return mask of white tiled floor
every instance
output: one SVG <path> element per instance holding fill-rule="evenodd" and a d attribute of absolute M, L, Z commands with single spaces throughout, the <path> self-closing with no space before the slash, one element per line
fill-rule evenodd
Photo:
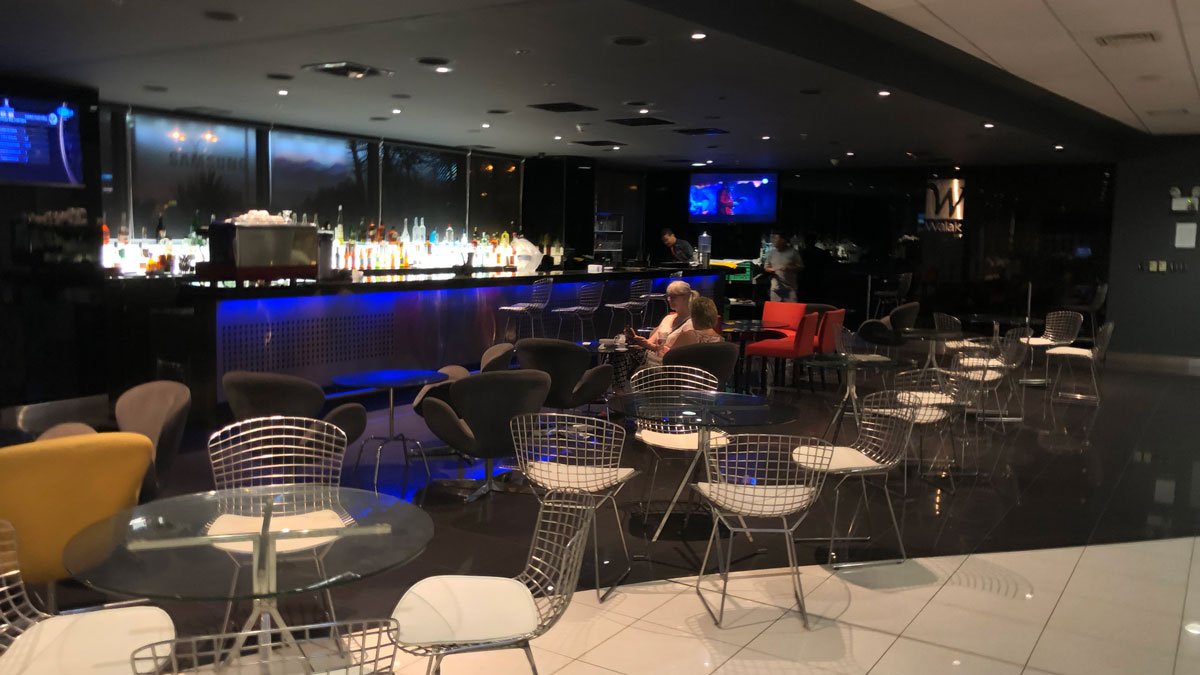
<path fill-rule="evenodd" d="M 1194 675 L 1200 672 L 1200 636 L 1185 629 L 1189 624 L 1200 634 L 1200 537 L 1147 542 L 923 559 L 833 574 L 823 567 L 804 567 L 801 575 L 812 628 L 805 630 L 797 613 L 787 570 L 759 570 L 736 573 L 730 580 L 725 629 L 714 626 L 688 578 L 623 587 L 601 606 L 593 592 L 579 592 L 561 622 L 533 644 L 542 675 L 680 674 L 761 675 L 808 673 L 1027 675 L 1122 674 Z M 530 672 L 521 651 L 448 657 L 442 666 L 445 674 Z M 424 661 L 405 659 L 397 673 L 423 673 Z M 705 598 L 719 603 L 716 577 L 705 578 Z"/>

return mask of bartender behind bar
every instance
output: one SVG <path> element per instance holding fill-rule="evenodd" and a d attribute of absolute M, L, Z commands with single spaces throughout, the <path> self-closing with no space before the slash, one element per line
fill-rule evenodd
<path fill-rule="evenodd" d="M 670 228 L 664 228 L 661 232 L 661 240 L 668 250 L 668 260 L 679 262 L 688 263 L 692 262 L 694 250 L 692 245 L 685 240 L 679 239 Z"/>

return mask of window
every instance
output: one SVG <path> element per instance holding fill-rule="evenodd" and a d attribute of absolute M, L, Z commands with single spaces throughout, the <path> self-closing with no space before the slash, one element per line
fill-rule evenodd
<path fill-rule="evenodd" d="M 342 137 L 272 131 L 270 140 L 271 156 L 271 212 L 291 210 L 300 220 L 306 213 L 310 220 L 318 218 L 321 223 L 335 223 L 339 206 L 343 208 L 343 222 L 349 236 L 361 236 L 360 225 L 376 220 L 378 214 L 372 203 L 371 177 L 374 173 L 371 143 Z"/>
<path fill-rule="evenodd" d="M 466 218 L 465 154 L 395 144 L 383 143 L 382 151 L 382 219 L 391 229 L 402 230 L 405 218 L 412 225 L 414 218 L 424 218 L 427 230 L 431 231 L 436 227 L 442 233 L 448 224 L 458 233 L 463 232 Z"/>
<path fill-rule="evenodd" d="M 513 233 L 519 227 L 520 215 L 521 168 L 520 160 L 476 153 L 472 153 L 470 161 L 471 169 L 470 196 L 470 226 L 473 231 L 499 232 L 506 231 Z"/>

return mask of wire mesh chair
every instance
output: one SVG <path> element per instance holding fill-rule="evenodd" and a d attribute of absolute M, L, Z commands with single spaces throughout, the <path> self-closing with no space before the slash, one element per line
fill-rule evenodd
<path fill-rule="evenodd" d="M 1070 345 L 1077 339 L 1083 322 L 1083 315 L 1079 312 L 1063 310 L 1048 313 L 1045 318 L 1045 323 L 1042 335 L 1030 337 L 1024 339 L 1030 350 L 1029 366 L 1031 370 L 1035 365 L 1036 348 L 1040 348 L 1044 351 L 1054 347 Z M 1048 359 L 1046 359 L 1044 381 L 1049 381 L 1049 368 Z"/>
<path fill-rule="evenodd" d="M 223 489 L 309 483 L 335 485 L 339 483 L 347 441 L 345 433 L 334 424 L 310 418 L 273 416 L 248 419 L 227 426 L 211 435 L 208 444 L 209 453 L 216 489 Z"/>
<path fill-rule="evenodd" d="M 229 425 L 211 435 L 208 446 L 215 486 L 217 490 L 289 485 L 335 486 L 339 485 L 347 441 L 345 433 L 334 424 L 311 418 L 274 416 L 248 419 Z M 236 543 L 219 546 L 228 553 L 240 572 L 248 551 L 239 549 Z M 323 569 L 323 557 L 328 551 L 327 545 L 308 548 L 318 569 Z M 325 588 L 321 593 L 330 621 L 336 621 L 331 593 Z M 223 627 L 228 625 L 234 604 L 230 601 L 227 605 Z"/>
<path fill-rule="evenodd" d="M 962 323 L 960 319 L 952 315 L 935 311 L 933 315 L 935 330 L 940 333 L 962 333 Z M 971 347 L 974 343 L 969 339 L 960 337 L 956 339 L 948 339 L 943 341 L 942 344 L 945 353 L 950 354 L 958 350 Z"/>
<path fill-rule="evenodd" d="M 498 311 L 505 316 L 505 324 L 504 335 L 506 341 L 513 341 L 519 336 L 521 320 L 525 318 L 529 319 L 530 337 L 537 337 L 539 326 L 545 334 L 543 320 L 545 310 L 550 300 L 553 287 L 553 279 L 543 278 L 535 281 L 532 285 L 530 300 L 500 307 Z M 517 322 L 517 334 L 509 339 L 510 322 L 515 318 Z M 493 334 L 493 344 L 497 337 Z"/>
<path fill-rule="evenodd" d="M 828 562 L 834 569 L 890 563 L 900 563 L 907 559 L 902 536 L 895 514 L 887 481 L 887 474 L 899 464 L 904 456 L 918 406 L 893 389 L 871 393 L 863 399 L 857 437 L 850 445 L 833 447 L 833 457 L 828 467 L 829 473 L 838 477 L 835 492 L 831 534 L 827 540 L 830 548 Z M 867 497 L 868 478 L 880 477 L 879 487 L 883 490 L 897 539 L 900 557 L 894 560 L 862 562 L 834 562 L 836 541 L 869 541 L 872 536 L 852 537 L 858 507 L 844 536 L 837 536 L 837 514 L 841 487 L 848 479 L 859 478 L 863 488 L 863 499 Z M 803 457 L 797 457 L 797 462 L 804 463 Z"/>
<path fill-rule="evenodd" d="M 697 578 L 695 590 L 715 623 L 720 626 L 723 620 L 734 537 L 739 533 L 782 534 L 785 540 L 794 593 L 805 628 L 809 626 L 800 579 L 799 564 L 792 541 L 795 531 L 806 518 L 812 505 L 817 501 L 833 455 L 833 445 L 819 438 L 766 434 L 737 434 L 728 437 L 727 442 L 710 450 L 706 463 L 706 480 L 693 486 L 709 504 L 713 514 L 713 526 Z M 721 579 L 721 601 L 717 611 L 713 610 L 702 591 L 705 570 L 714 545 Z M 779 527 L 748 527 L 745 520 L 749 518 L 779 519 Z M 723 524 L 731 533 L 723 556 L 719 542 L 719 530 Z"/>
<path fill-rule="evenodd" d="M 641 296 L 647 301 L 647 305 L 644 316 L 644 327 L 649 327 L 653 325 L 651 318 L 655 313 L 654 308 L 660 302 L 662 306 L 662 314 L 664 317 L 671 311 L 665 290 L 662 292 L 649 292 Z M 673 280 L 682 278 L 684 272 L 680 271 L 676 271 L 669 275 L 667 281 L 668 285 Z"/>
<path fill-rule="evenodd" d="M 659 464 L 664 458 L 660 450 L 694 453 L 699 449 L 700 436 L 696 426 L 684 424 L 675 416 L 667 415 L 661 420 L 638 419 L 635 423 L 636 428 L 635 437 L 650 449 L 652 457 L 651 477 L 643 498 L 643 517 L 648 516 L 649 505 L 654 492 Z M 716 392 L 719 385 L 716 376 L 702 369 L 690 366 L 664 365 L 645 368 L 634 373 L 630 380 L 630 392 L 637 393 L 693 391 Z M 723 432 L 714 429 L 710 434 L 710 445 L 719 442 L 724 436 Z M 683 476 L 681 485 L 686 485 L 691 479 L 690 473 Z"/>
<path fill-rule="evenodd" d="M 1065 346 L 1053 347 L 1046 351 L 1047 365 L 1051 359 L 1056 360 L 1058 364 L 1052 391 L 1053 397 L 1078 400 L 1100 404 L 1100 392 L 1097 371 L 1098 365 L 1103 363 L 1115 327 L 1114 322 L 1109 321 L 1102 325 L 1096 333 L 1093 347 L 1089 349 Z M 1062 384 L 1062 370 L 1064 363 L 1068 367 L 1072 381 L 1074 380 L 1073 363 L 1082 359 L 1088 364 L 1091 388 L 1087 391 L 1064 391 Z"/>
<path fill-rule="evenodd" d="M 1016 379 L 1016 373 L 1025 362 L 1031 347 L 1029 341 L 1031 333 L 1029 327 L 1015 327 L 1008 330 L 998 343 L 990 346 L 961 352 L 950 369 L 959 372 L 960 379 L 965 378 L 965 385 L 978 384 L 976 398 L 969 403 L 978 418 L 987 421 L 999 421 L 1005 431 L 1009 417 L 1008 409 L 1015 396 L 1023 414 L 1024 398 L 1021 394 Z M 1007 391 L 1002 401 L 1000 390 L 1007 385 Z"/>
<path fill-rule="evenodd" d="M 584 492 L 552 492 L 543 496 L 526 568 L 516 578 L 462 576 L 454 575 L 429 577 L 412 586 L 399 601 L 393 613 L 400 626 L 397 647 L 406 653 L 430 658 L 429 675 L 440 675 L 443 657 L 453 654 L 515 648 L 523 649 L 535 675 L 537 670 L 529 642 L 552 628 L 568 607 L 578 581 L 589 528 L 595 514 L 595 497 Z"/>
<path fill-rule="evenodd" d="M 615 497 L 638 472 L 634 469 L 619 466 L 626 433 L 625 429 L 617 424 L 595 418 L 569 414 L 537 413 L 514 417 L 510 423 L 520 470 L 534 486 L 544 491 L 577 490 L 598 496 L 597 509 L 607 500 L 611 504 L 627 564 L 625 569 L 605 592 L 600 581 L 600 555 L 596 522 L 592 527 L 596 591 L 600 602 L 604 602 L 631 571 L 631 559 Z"/>
<path fill-rule="evenodd" d="M 628 317 L 628 325 L 635 326 L 635 314 L 639 323 L 643 323 L 648 303 L 647 295 L 652 291 L 653 279 L 646 278 L 633 280 L 629 287 L 629 298 L 626 302 L 614 303 L 607 303 L 603 306 L 610 310 L 610 321 L 607 332 L 609 336 L 613 335 L 613 322 L 618 312 L 624 312 Z"/>
<path fill-rule="evenodd" d="M 931 368 L 925 368 L 896 373 L 892 384 L 897 393 L 897 399 L 911 407 L 896 411 L 898 415 L 912 415 L 913 432 L 918 435 L 917 459 L 918 465 L 923 464 L 925 459 L 924 442 L 926 436 L 932 434 L 938 438 L 938 453 L 952 418 L 952 406 L 955 400 L 954 382 L 946 372 Z M 907 494 L 907 471 L 904 475 L 904 494 Z M 911 435 L 907 446 L 912 449 Z"/>
<path fill-rule="evenodd" d="M 563 319 L 569 316 L 575 318 L 579 324 L 579 332 L 580 340 L 596 340 L 594 316 L 601 303 L 605 285 L 604 282 L 587 282 L 580 286 L 576 305 L 572 306 L 553 309 L 551 313 L 559 317 L 558 330 L 558 337 L 563 339 Z M 585 325 L 590 329 L 585 335 Z"/>
<path fill-rule="evenodd" d="M 239 674 L 276 673 L 337 673 L 341 675 L 380 675 L 393 673 L 396 650 L 394 640 L 399 627 L 391 618 L 285 627 L 279 626 L 270 629 L 183 638 L 153 643 L 136 650 L 130 658 L 134 675 L 221 673 Z"/>
<path fill-rule="evenodd" d="M 47 614 L 36 607 L 30 599 L 19 568 L 16 529 L 7 521 L 0 518 L 0 673 L 111 672 L 113 663 L 121 663 L 150 636 L 154 639 L 174 636 L 174 628 L 169 615 L 154 607 L 128 607 L 92 610 L 64 615 Z M 102 640 L 90 636 L 103 635 Z"/>

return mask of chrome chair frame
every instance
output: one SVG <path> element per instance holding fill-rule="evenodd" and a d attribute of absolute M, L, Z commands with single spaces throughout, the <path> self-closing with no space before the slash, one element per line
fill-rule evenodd
<path fill-rule="evenodd" d="M 571 316 L 578 320 L 580 341 L 589 339 L 585 334 L 585 325 L 590 326 L 590 339 L 594 340 L 597 339 L 594 320 L 595 313 L 601 305 L 605 286 L 604 282 L 587 282 L 580 285 L 576 305 L 552 309 L 551 313 L 558 316 L 559 320 L 557 336 L 563 340 L 563 321 L 565 317 Z"/>
<path fill-rule="evenodd" d="M 664 308 L 663 315 L 669 314 L 670 309 L 665 290 L 662 292 L 649 292 L 640 297 L 645 299 L 647 303 L 644 313 L 643 320 L 643 327 L 651 327 L 654 325 L 649 321 L 652 315 L 651 302 L 661 302 Z M 667 284 L 676 279 L 681 279 L 683 275 L 682 270 L 671 273 L 667 279 Z"/>
<path fill-rule="evenodd" d="M 833 444 L 820 438 L 770 434 L 739 434 L 729 436 L 726 443 L 710 448 L 706 463 L 706 483 L 692 486 L 709 503 L 713 516 L 713 525 L 694 589 L 716 625 L 721 627 L 725 607 L 734 538 L 738 534 L 780 534 L 784 536 L 794 593 L 805 629 L 809 624 L 800 578 L 799 565 L 793 541 L 796 529 L 802 524 L 819 497 L 833 454 Z M 715 612 L 704 596 L 702 586 L 708 561 L 716 543 L 718 571 L 722 581 L 720 606 Z M 780 527 L 748 527 L 745 518 L 779 519 Z M 723 557 L 719 541 L 719 531 L 722 525 L 731 532 Z"/>
<path fill-rule="evenodd" d="M 647 295 L 651 293 L 653 285 L 653 280 L 649 278 L 632 280 L 629 286 L 629 298 L 626 302 L 614 303 L 607 303 L 603 306 L 610 310 L 610 320 L 607 332 L 609 336 L 613 335 L 613 322 L 617 312 L 625 312 L 629 317 L 628 325 L 636 326 L 634 317 L 636 313 L 639 323 L 644 323 L 648 302 Z"/>
<path fill-rule="evenodd" d="M 1083 323 L 1083 315 L 1078 312 L 1066 310 L 1049 312 L 1046 316 L 1043 331 L 1040 336 L 1030 337 L 1024 340 L 1029 347 L 1029 356 L 1028 369 L 1032 375 L 1032 370 L 1036 365 L 1036 348 L 1040 348 L 1044 351 L 1050 348 L 1060 346 L 1069 346 L 1077 339 Z M 1042 378 L 1027 377 L 1020 382 L 1027 385 L 1042 386 L 1049 384 L 1049 368 L 1048 359 L 1044 359 L 1044 374 Z"/>
<path fill-rule="evenodd" d="M 394 619 L 371 619 L 263 629 L 176 639 L 149 644 L 134 652 L 130 659 L 134 675 L 184 675 L 219 672 L 241 673 L 324 672 L 356 673 L 361 675 L 393 673 L 398 625 Z"/>
<path fill-rule="evenodd" d="M 617 495 L 638 472 L 632 468 L 623 471 L 620 465 L 626 430 L 620 425 L 593 417 L 560 413 L 535 413 L 513 417 L 510 423 L 519 467 L 531 485 L 541 489 L 541 494 L 535 489 L 536 495 L 565 490 L 580 491 L 598 496 L 597 510 L 607 501 L 611 504 L 627 566 L 605 591 L 600 579 L 601 570 L 597 522 L 592 522 L 592 539 L 596 593 L 600 602 L 604 602 L 632 571 L 632 562 L 616 499 Z"/>
<path fill-rule="evenodd" d="M 552 492 L 543 496 L 526 566 L 515 579 L 525 584 L 533 596 L 539 616 L 537 627 L 527 634 L 497 641 L 455 644 L 407 645 L 397 639 L 397 647 L 406 653 L 430 658 L 427 675 L 441 675 L 441 661 L 448 655 L 503 649 L 519 648 L 524 651 L 534 675 L 538 673 L 529 642 L 542 635 L 556 624 L 568 607 L 577 585 L 586 546 L 585 539 L 594 519 L 596 504 L 593 496 L 583 492 Z"/>
<path fill-rule="evenodd" d="M 1100 404 L 1100 394 L 1098 372 L 1098 367 L 1105 359 L 1115 325 L 1113 321 L 1104 323 L 1096 332 L 1093 347 L 1089 350 L 1083 350 L 1079 353 L 1057 351 L 1053 348 L 1047 350 L 1047 368 L 1052 358 L 1059 361 L 1054 380 L 1051 397 L 1075 400 Z M 1061 379 L 1063 364 L 1067 365 L 1072 381 L 1074 381 L 1073 361 L 1084 359 L 1088 362 L 1091 384 L 1091 391 L 1086 393 L 1082 392 L 1064 392 Z"/>
<path fill-rule="evenodd" d="M 553 279 L 544 278 L 534 281 L 529 302 L 520 302 L 498 308 L 498 312 L 505 315 L 504 341 L 508 341 L 508 332 L 511 320 L 516 317 L 518 322 L 516 338 L 519 338 L 520 324 L 521 318 L 528 318 L 530 327 L 530 337 L 538 337 L 538 332 L 534 319 L 535 315 L 544 334 L 544 312 L 550 300 L 553 288 Z M 493 334 L 492 344 L 495 344 L 497 335 Z"/>
<path fill-rule="evenodd" d="M 30 599 L 20 573 L 18 562 L 16 533 L 12 525 L 5 520 L 0 520 L 0 658 L 19 636 L 40 621 L 50 618 L 51 615 L 38 609 Z"/>

